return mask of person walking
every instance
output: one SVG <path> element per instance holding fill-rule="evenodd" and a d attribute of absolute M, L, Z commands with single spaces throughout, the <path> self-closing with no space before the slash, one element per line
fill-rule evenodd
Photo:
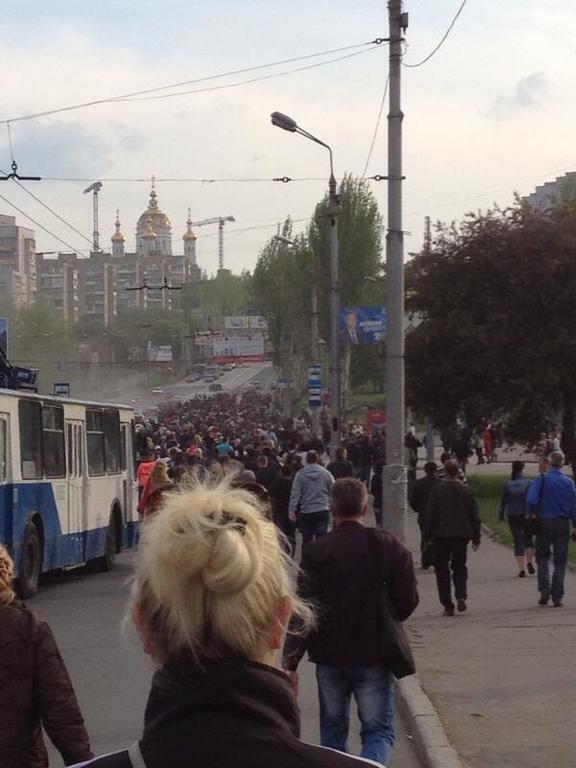
<path fill-rule="evenodd" d="M 546 606 L 552 598 L 553 607 L 561 607 L 563 603 L 565 574 L 567 564 L 570 535 L 570 521 L 576 529 L 576 487 L 573 480 L 561 472 L 566 459 L 561 451 L 554 451 L 548 456 L 550 469 L 535 479 L 529 488 L 526 499 L 529 511 L 539 519 L 539 528 L 536 538 L 536 556 L 538 575 L 539 605 Z M 549 565 L 551 554 L 553 554 L 554 567 L 552 581 L 550 581 Z"/>
<path fill-rule="evenodd" d="M 507 520 L 513 537 L 514 545 L 514 553 L 518 567 L 518 577 L 525 578 L 526 570 L 532 575 L 536 572 L 533 564 L 534 554 L 534 531 L 531 525 L 531 520 L 527 517 L 526 499 L 528 491 L 532 481 L 523 475 L 524 462 L 516 459 L 512 464 L 512 470 L 511 479 L 506 481 L 503 486 L 499 515 L 500 521 Z"/>
<path fill-rule="evenodd" d="M 289 518 L 289 503 L 293 480 L 291 466 L 283 465 L 280 470 L 270 489 L 270 495 L 272 507 L 272 513 L 273 521 L 279 529 L 286 537 L 289 543 L 291 556 L 294 556 L 296 547 L 296 525 Z"/>
<path fill-rule="evenodd" d="M 5 768 L 48 768 L 49 760 L 42 733 L 43 728 L 60 754 L 65 765 L 69 766 L 92 758 L 88 735 L 72 684 L 52 633 L 48 625 L 40 620 L 17 599 L 11 587 L 14 569 L 13 561 L 4 546 L 0 544 L 0 767 Z"/>
<path fill-rule="evenodd" d="M 425 516 L 429 498 L 433 488 L 440 480 L 436 475 L 438 468 L 437 464 L 433 461 L 428 461 L 424 466 L 425 476 L 417 480 L 414 485 L 409 494 L 409 501 L 410 505 L 416 514 L 420 533 L 421 568 L 424 570 L 428 569 L 433 563 L 433 556 L 431 543 L 427 541 L 424 532 L 425 520 Z"/>
<path fill-rule="evenodd" d="M 336 449 L 335 456 L 335 460 L 329 463 L 326 469 L 331 473 L 335 480 L 347 477 L 354 477 L 355 475 L 354 465 L 348 459 L 346 447 L 340 446 Z"/>
<path fill-rule="evenodd" d="M 215 487 L 202 486 L 168 497 L 162 514 L 152 517 L 142 531 L 142 544 L 136 552 L 136 575 L 131 594 L 131 614 L 145 650 L 155 666 L 142 734 L 130 747 L 95 759 L 82 768 L 187 768 L 230 768 L 238 765 L 262 768 L 361 768 L 365 763 L 353 757 L 305 743 L 299 739 L 299 712 L 290 677 L 278 668 L 278 656 L 290 616 L 295 614 L 306 628 L 312 623 L 312 610 L 297 597 L 292 586 L 292 562 L 283 554 L 275 526 L 264 518 L 265 507 L 251 493 L 225 484 Z"/>
<path fill-rule="evenodd" d="M 382 458 L 375 462 L 372 476 L 370 484 L 370 491 L 373 501 L 373 510 L 377 529 L 382 529 L 383 525 L 383 473 L 385 462 Z"/>
<path fill-rule="evenodd" d="M 351 696 L 355 699 L 361 724 L 362 757 L 386 766 L 394 741 L 394 680 L 386 650 L 387 638 L 379 637 L 381 601 L 373 585 L 384 582 L 387 586 L 391 608 L 397 621 L 405 621 L 419 604 L 411 553 L 391 534 L 366 527 L 368 496 L 364 482 L 346 477 L 335 482 L 331 490 L 331 508 L 335 528 L 326 536 L 308 545 L 303 556 L 299 586 L 300 596 L 318 606 L 318 621 L 311 633 L 295 632 L 288 635 L 283 654 L 283 666 L 297 680 L 298 664 L 306 651 L 316 667 L 320 706 L 321 744 L 343 752 L 348 751 L 349 709 Z M 377 558 L 372 553 L 373 547 L 377 552 Z"/>
<path fill-rule="evenodd" d="M 161 461 L 157 461 L 151 473 L 147 484 L 138 504 L 138 508 L 141 518 L 145 518 L 155 513 L 162 505 L 164 493 L 174 488 L 174 483 L 170 480 L 167 467 L 165 463 Z"/>
<path fill-rule="evenodd" d="M 306 465 L 296 473 L 292 487 L 289 504 L 289 520 L 294 523 L 298 522 L 302 535 L 302 545 L 327 534 L 329 522 L 330 490 L 334 482 L 334 476 L 318 463 L 318 455 L 316 451 L 309 451 L 306 455 Z M 298 509 L 298 519 L 296 514 Z"/>
<path fill-rule="evenodd" d="M 439 599 L 444 608 L 444 616 L 454 616 L 455 607 L 452 599 L 451 580 L 451 571 L 457 608 L 459 612 L 467 611 L 467 550 L 469 541 L 472 541 L 473 549 L 477 550 L 480 544 L 481 534 L 481 522 L 479 517 L 478 506 L 471 489 L 457 478 L 460 468 L 456 460 L 450 459 L 444 463 L 445 479 L 435 485 L 431 491 L 426 511 L 425 528 L 425 540 L 433 542 L 434 561 Z"/>

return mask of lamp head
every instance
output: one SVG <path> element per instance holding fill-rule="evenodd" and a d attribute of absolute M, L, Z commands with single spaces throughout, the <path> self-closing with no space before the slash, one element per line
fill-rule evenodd
<path fill-rule="evenodd" d="M 276 111 L 271 114 L 271 121 L 274 126 L 281 128 L 290 132 L 296 132 L 298 127 L 296 121 L 290 117 L 282 113 Z"/>

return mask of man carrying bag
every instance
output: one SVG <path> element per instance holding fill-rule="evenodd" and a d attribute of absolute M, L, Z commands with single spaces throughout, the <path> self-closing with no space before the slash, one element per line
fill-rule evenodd
<path fill-rule="evenodd" d="M 316 665 L 320 704 L 321 745 L 346 752 L 349 726 L 349 705 L 351 696 L 355 697 L 361 722 L 362 756 L 385 765 L 394 741 L 394 676 L 399 678 L 414 672 L 413 659 L 401 624 L 419 604 L 411 553 L 391 534 L 366 528 L 365 521 L 368 503 L 366 488 L 362 482 L 349 478 L 335 481 L 331 491 L 331 509 L 335 529 L 326 536 L 309 544 L 304 550 L 299 591 L 302 596 L 315 604 L 318 614 L 317 626 L 306 636 L 296 633 L 289 635 L 284 651 L 283 666 L 290 674 L 297 689 L 297 666 L 305 651 Z"/>

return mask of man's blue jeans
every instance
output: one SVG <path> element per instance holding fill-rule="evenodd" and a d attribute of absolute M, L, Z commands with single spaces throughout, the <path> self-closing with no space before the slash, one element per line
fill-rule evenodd
<path fill-rule="evenodd" d="M 361 734 L 362 747 L 361 756 L 386 765 L 394 740 L 394 680 L 391 672 L 381 665 L 361 667 L 357 666 L 341 667 L 322 665 L 317 665 L 316 671 L 319 692 L 321 744 L 343 752 L 348 752 L 349 713 L 351 695 L 355 699 L 361 724 Z"/>
<path fill-rule="evenodd" d="M 542 518 L 540 530 L 537 536 L 536 545 L 536 557 L 538 572 L 538 589 L 544 597 L 552 597 L 553 602 L 561 602 L 564 594 L 564 583 L 568 553 L 570 533 L 570 522 L 568 518 Z M 550 583 L 549 564 L 552 548 L 554 568 L 551 585 Z"/>

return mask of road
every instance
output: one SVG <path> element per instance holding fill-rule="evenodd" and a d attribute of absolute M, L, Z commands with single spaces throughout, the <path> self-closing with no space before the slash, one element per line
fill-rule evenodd
<path fill-rule="evenodd" d="M 265 363 L 256 363 L 244 364 L 232 370 L 228 371 L 215 382 L 221 385 L 223 390 L 238 394 L 248 387 L 253 381 L 261 381 L 264 390 L 278 377 L 272 363 Z M 165 402 L 171 397 L 192 397 L 199 395 L 210 394 L 210 383 L 203 380 L 192 382 L 183 380 L 178 383 L 164 386 L 161 393 L 155 394 L 149 392 L 142 396 L 133 403 L 136 410 L 143 410 L 157 405 L 161 402 Z"/>
<path fill-rule="evenodd" d="M 31 608 L 49 622 L 56 636 L 74 684 L 89 731 L 94 752 L 101 754 L 120 748 L 130 743 L 140 734 L 152 670 L 150 660 L 141 652 L 138 641 L 129 621 L 122 628 L 129 588 L 128 582 L 131 572 L 131 554 L 123 554 L 118 559 L 116 570 L 107 574 L 90 574 L 79 570 L 53 576 L 30 604 Z M 305 662 L 301 667 L 301 679 L 302 739 L 318 744 L 318 715 L 313 665 Z M 398 739 L 389 768 L 420 768 L 403 724 L 398 722 Z M 51 750 L 51 766 L 62 766 L 59 755 Z M 355 734 L 351 741 L 351 749 L 358 752 L 358 738 Z M 355 725 L 353 731 L 357 734 L 359 728 Z"/>

